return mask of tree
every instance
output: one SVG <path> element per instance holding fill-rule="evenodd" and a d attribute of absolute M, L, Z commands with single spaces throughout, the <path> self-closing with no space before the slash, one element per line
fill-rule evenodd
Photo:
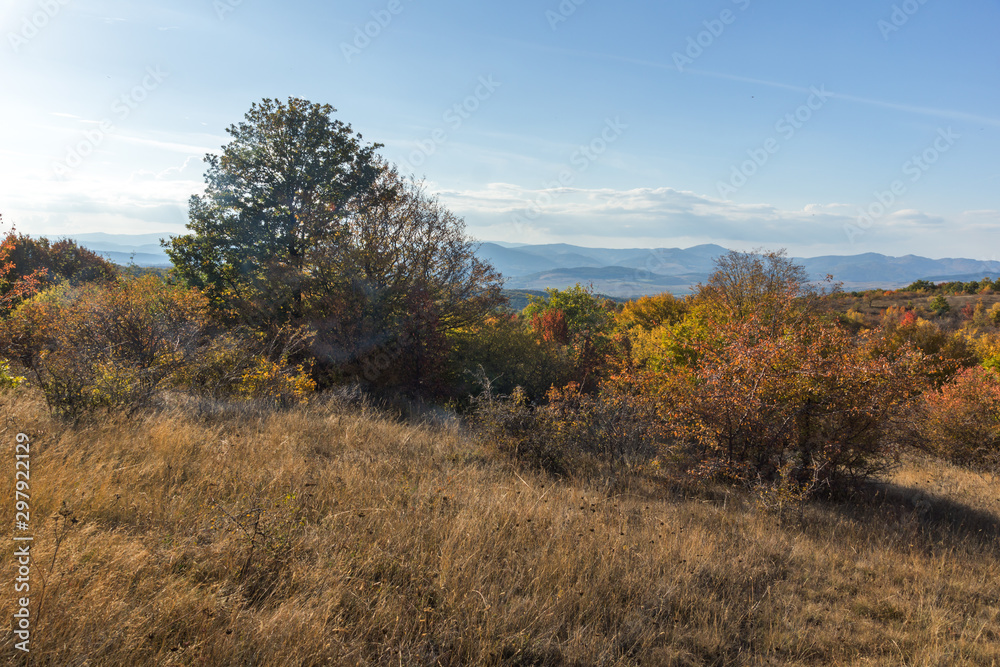
<path fill-rule="evenodd" d="M 647 331 L 651 331 L 661 326 L 674 324 L 679 321 L 685 316 L 688 304 L 669 293 L 663 293 L 655 296 L 644 296 L 636 300 L 626 303 L 616 319 L 618 327 L 625 330 L 638 326 Z"/>
<path fill-rule="evenodd" d="M 47 269 L 43 267 L 37 267 L 28 272 L 16 261 L 15 254 L 18 248 L 19 241 L 24 238 L 17 235 L 16 230 L 12 229 L 4 237 L 0 244 L 0 316 L 5 315 L 22 301 L 41 289 L 42 282 L 46 277 Z"/>
<path fill-rule="evenodd" d="M 929 301 L 928 308 L 933 312 L 939 316 L 943 316 L 948 313 L 951 309 L 950 305 L 945 296 L 939 294 Z"/>
<path fill-rule="evenodd" d="M 268 99 L 252 106 L 244 122 L 226 129 L 232 138 L 220 155 L 207 154 L 206 193 L 190 198 L 188 233 L 164 244 L 180 278 L 194 286 L 203 287 L 217 313 L 231 321 L 280 323 L 303 316 L 303 297 L 318 287 L 311 271 L 317 254 L 324 255 L 340 243 L 344 230 L 343 220 L 351 203 L 371 188 L 380 170 L 376 157 L 377 144 L 365 146 L 349 126 L 331 118 L 334 108 L 291 97 L 287 104 Z"/>
<path fill-rule="evenodd" d="M 578 283 L 573 287 L 564 290 L 554 289 L 546 289 L 547 297 L 529 296 L 530 302 L 523 312 L 530 318 L 543 317 L 547 311 L 561 311 L 565 319 L 568 335 L 571 339 L 588 338 L 608 331 L 612 323 L 612 318 L 602 299 L 597 298 L 591 289 L 584 288 Z"/>
<path fill-rule="evenodd" d="M 565 290 L 546 289 L 547 296 L 543 298 L 531 296 L 529 304 L 522 313 L 529 318 L 538 336 L 544 341 L 569 344 L 576 357 L 576 379 L 584 391 L 594 391 L 597 387 L 599 370 L 605 363 L 611 351 L 610 335 L 614 322 L 607 300 L 596 297 L 591 289 L 585 288 L 578 284 Z"/>
<path fill-rule="evenodd" d="M 25 278 L 33 275 L 37 278 L 39 290 L 64 281 L 75 286 L 90 282 L 108 283 L 116 279 L 120 273 L 115 265 L 90 250 L 79 245 L 73 239 L 63 239 L 52 243 L 47 237 L 33 238 L 26 235 L 12 233 L 9 237 L 7 244 L 9 248 L 7 258 L 14 276 Z"/>
<path fill-rule="evenodd" d="M 932 282 L 924 279 L 920 279 L 912 283 L 901 291 L 916 292 L 920 293 L 927 292 L 933 292 L 937 290 L 938 286 Z"/>
<path fill-rule="evenodd" d="M 327 332 L 321 357 L 348 368 L 360 366 L 366 379 L 373 381 L 373 363 L 378 384 L 416 384 L 430 390 L 443 371 L 447 350 L 446 334 L 480 323 L 505 301 L 501 293 L 502 278 L 491 265 L 476 256 L 477 245 L 465 234 L 464 222 L 427 193 L 422 184 L 402 178 L 393 168 L 384 168 L 371 193 L 361 198 L 346 220 L 341 244 L 316 265 L 316 273 L 327 290 L 309 305 L 321 332 Z"/>
<path fill-rule="evenodd" d="M 814 296 L 819 291 L 809 285 L 808 274 L 803 267 L 794 263 L 783 249 L 776 251 L 731 251 L 715 260 L 716 270 L 710 277 L 706 285 L 699 285 L 698 298 L 719 307 L 729 318 L 743 319 L 755 314 L 767 323 L 776 324 L 781 320 L 807 310 L 806 297 Z"/>
<path fill-rule="evenodd" d="M 310 325 L 316 330 L 312 351 L 326 377 L 361 375 L 374 382 L 391 383 L 406 377 L 423 386 L 439 368 L 446 332 L 481 320 L 502 300 L 500 275 L 475 256 L 475 245 L 464 233 L 464 222 L 427 194 L 421 184 L 404 178 L 375 154 L 379 144 L 364 145 L 350 126 L 332 118 L 333 107 L 291 97 L 287 104 L 268 99 L 253 105 L 244 122 L 227 130 L 233 139 L 219 156 L 207 155 L 206 193 L 191 198 L 189 233 L 166 244 L 178 278 L 204 289 L 217 316 L 226 322 L 250 324 L 259 328 Z"/>

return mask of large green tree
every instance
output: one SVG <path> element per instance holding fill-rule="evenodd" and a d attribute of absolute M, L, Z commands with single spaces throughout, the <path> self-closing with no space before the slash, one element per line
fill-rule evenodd
<path fill-rule="evenodd" d="M 363 145 L 362 137 L 341 121 L 333 119 L 334 108 L 291 97 L 286 104 L 269 98 L 252 106 L 244 121 L 227 129 L 232 138 L 220 155 L 208 154 L 205 194 L 193 196 L 189 204 L 189 234 L 169 240 L 165 246 L 179 276 L 189 283 L 204 288 L 216 310 L 230 320 L 258 323 L 290 320 L 304 315 L 303 298 L 314 286 L 312 267 L 317 255 L 325 255 L 343 239 L 343 220 L 350 204 L 371 188 L 381 168 L 376 155 L 377 145 Z"/>
<path fill-rule="evenodd" d="M 334 108 L 293 98 L 286 103 L 266 99 L 252 107 L 243 122 L 226 130 L 233 138 L 220 155 L 207 155 L 206 192 L 190 200 L 189 234 L 172 239 L 166 246 L 180 279 L 204 289 L 222 320 L 265 328 L 308 325 L 316 331 L 313 354 L 333 374 L 364 374 L 368 380 L 393 381 L 403 375 L 422 385 L 444 350 L 445 333 L 480 320 L 501 301 L 499 274 L 475 256 L 475 246 L 465 233 L 464 224 L 414 181 L 405 178 L 377 155 L 378 144 L 362 144 L 362 137 L 333 116 Z"/>

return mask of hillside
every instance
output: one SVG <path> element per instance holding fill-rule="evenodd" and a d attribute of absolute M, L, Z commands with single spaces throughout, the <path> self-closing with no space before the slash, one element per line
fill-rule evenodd
<path fill-rule="evenodd" d="M 511 469 L 453 426 L 407 425 L 359 405 L 328 398 L 288 412 L 204 411 L 182 406 L 133 420 L 73 427 L 51 420 L 37 395 L 0 394 L 7 423 L 31 435 L 37 581 L 46 580 L 45 600 L 36 622 L 35 664 L 286 665 L 365 664 L 444 665 L 627 665 L 908 664 L 989 665 L 1000 661 L 1000 546 L 1000 482 L 929 459 L 908 459 L 892 476 L 844 501 L 817 501 L 790 512 L 771 510 L 743 493 L 723 488 L 700 490 L 649 470 L 632 478 L 558 480 Z M 7 474 L 0 491 L 13 499 L 12 475 Z M 1 517 L 11 526 L 14 505 L 7 503 Z M 10 595 L 0 605 L 10 617 Z"/>

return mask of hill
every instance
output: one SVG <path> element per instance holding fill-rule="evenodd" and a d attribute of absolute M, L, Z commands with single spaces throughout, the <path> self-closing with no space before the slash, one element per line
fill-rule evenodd
<path fill-rule="evenodd" d="M 274 412 L 179 405 L 145 417 L 74 427 L 50 419 L 39 396 L 2 394 L 7 420 L 31 436 L 33 543 L 32 585 L 46 583 L 37 614 L 32 656 L 39 664 L 304 665 L 339 664 L 468 665 L 996 664 L 1000 657 L 1000 547 L 1000 482 L 928 459 L 908 459 L 890 478 L 858 492 L 851 501 L 819 501 L 782 513 L 743 493 L 722 488 L 699 490 L 650 470 L 629 478 L 555 480 L 510 468 L 454 426 L 408 425 L 364 406 L 327 398 L 307 407 Z M 13 474 L 0 481 L 3 497 L 14 498 Z M 12 526 L 14 503 L 6 503 L 1 517 Z M 11 596 L 4 597 L 3 614 L 11 615 Z"/>
<path fill-rule="evenodd" d="M 505 283 L 508 287 L 516 289 L 532 289 L 537 290 L 552 286 L 563 288 L 579 283 L 586 286 L 591 286 L 595 292 L 621 298 L 627 298 L 642 294 L 653 294 L 665 292 L 684 294 L 689 292 L 693 284 L 706 280 L 709 274 L 669 276 L 654 274 L 641 269 L 614 266 L 604 267 L 559 268 L 524 276 L 511 278 Z"/>

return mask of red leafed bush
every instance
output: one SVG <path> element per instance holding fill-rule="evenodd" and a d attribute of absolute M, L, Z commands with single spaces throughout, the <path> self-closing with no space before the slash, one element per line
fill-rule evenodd
<path fill-rule="evenodd" d="M 964 370 L 939 390 L 926 393 L 923 402 L 923 433 L 930 448 L 943 457 L 953 462 L 975 468 L 996 470 L 1000 464 L 1000 376 L 992 370 L 977 366 Z"/>
<path fill-rule="evenodd" d="M 546 342 L 552 342 L 565 345 L 569 343 L 569 330 L 564 311 L 557 309 L 549 309 L 540 314 L 537 314 L 532 317 L 532 325 L 538 335 Z"/>
<path fill-rule="evenodd" d="M 878 332 L 866 332 L 854 337 L 838 326 L 809 318 L 789 323 L 776 332 L 770 323 L 753 316 L 718 324 L 714 339 L 690 343 L 697 348 L 694 362 L 632 378 L 621 386 L 656 398 L 663 421 L 696 473 L 752 484 L 766 484 L 790 477 L 798 484 L 811 487 L 838 479 L 864 477 L 880 471 L 888 462 L 905 406 L 925 387 L 924 356 L 906 344 L 887 355 Z"/>
<path fill-rule="evenodd" d="M 42 282 L 46 278 L 47 269 L 36 267 L 29 271 L 25 271 L 18 266 L 16 255 L 19 241 L 23 238 L 18 236 L 12 229 L 0 242 L 0 316 L 5 315 L 17 305 L 37 292 L 41 288 Z"/>

